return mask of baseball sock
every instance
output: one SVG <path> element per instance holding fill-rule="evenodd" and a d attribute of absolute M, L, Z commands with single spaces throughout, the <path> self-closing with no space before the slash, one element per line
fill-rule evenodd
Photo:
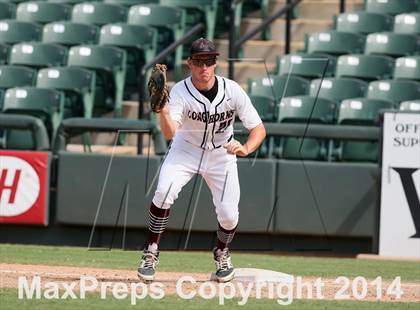
<path fill-rule="evenodd" d="M 233 239 L 236 229 L 236 227 L 231 230 L 224 229 L 219 222 L 217 233 L 217 237 L 216 248 L 223 250 L 225 248 L 226 248 Z"/>
<path fill-rule="evenodd" d="M 148 238 L 146 242 L 146 246 L 149 251 L 156 252 L 160 241 L 161 236 L 165 229 L 169 218 L 170 209 L 163 209 L 157 207 L 152 203 L 150 207 L 149 214 L 149 233 Z"/>

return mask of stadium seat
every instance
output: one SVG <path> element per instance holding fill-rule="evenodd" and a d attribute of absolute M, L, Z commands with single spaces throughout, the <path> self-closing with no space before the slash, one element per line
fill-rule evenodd
<path fill-rule="evenodd" d="M 89 0 L 47 0 L 48 2 L 57 3 L 63 3 L 73 5 L 80 3 L 87 2 L 91 1 Z"/>
<path fill-rule="evenodd" d="M 388 15 L 377 13 L 373 13 L 362 11 L 358 12 L 348 13 L 343 13 L 338 16 L 336 28 L 338 31 L 359 33 L 362 34 L 367 34 L 377 32 L 387 31 L 391 31 L 393 26 L 393 18 Z"/>
<path fill-rule="evenodd" d="M 366 98 L 377 99 L 388 100 L 393 102 L 396 108 L 400 102 L 410 100 L 415 100 L 420 98 L 420 82 L 409 80 L 381 80 L 379 81 L 374 81 L 369 84 L 367 95 Z"/>
<path fill-rule="evenodd" d="M 98 41 L 99 33 L 99 29 L 97 26 L 88 24 L 76 23 L 69 21 L 65 21 L 61 22 L 56 22 L 50 23 L 45 25 L 43 29 L 43 42 L 50 43 L 54 43 L 69 46 L 85 44 L 96 44 Z"/>
<path fill-rule="evenodd" d="M 277 58 L 278 66 L 279 67 L 277 71 L 279 75 L 286 75 L 290 74 L 300 76 L 306 78 L 316 78 L 333 76 L 335 71 L 336 57 L 326 54 L 325 55 L 319 54 L 314 55 L 310 54 L 288 54 Z"/>
<path fill-rule="evenodd" d="M 153 27 L 158 30 L 158 53 L 175 41 L 182 37 L 185 31 L 186 15 L 185 10 L 178 8 L 151 4 L 149 5 L 137 5 L 130 8 L 128 16 L 128 23 L 135 25 L 144 25 Z M 180 45 L 176 50 L 174 57 L 171 57 L 166 61 L 174 67 L 180 75 L 183 55 L 183 45 Z"/>
<path fill-rule="evenodd" d="M 104 0 L 105 3 L 108 3 L 122 5 L 128 7 L 141 4 L 151 4 L 153 3 L 158 4 L 159 2 L 159 0 Z"/>
<path fill-rule="evenodd" d="M 75 67 L 54 67 L 40 70 L 37 76 L 37 87 L 46 88 L 50 88 L 64 91 L 66 98 L 64 118 L 73 117 L 83 117 L 88 118 L 92 117 L 93 112 L 95 91 L 96 79 L 96 75 L 94 71 Z"/>
<path fill-rule="evenodd" d="M 340 106 L 338 121 L 339 124 L 344 125 L 356 125 L 371 126 L 378 125 L 379 117 L 379 111 L 382 109 L 389 109 L 393 108 L 393 103 L 387 100 L 360 98 L 353 98 L 355 99 L 343 100 Z M 339 160 L 348 161 L 371 161 L 376 162 L 378 159 L 378 142 L 352 141 L 341 141 L 337 151 Z"/>
<path fill-rule="evenodd" d="M 13 18 L 15 17 L 15 13 L 16 9 L 15 5 L 12 3 L 4 2 L 0 2 L 0 20 L 6 19 Z"/>
<path fill-rule="evenodd" d="M 150 27 L 138 25 L 133 25 L 122 23 L 117 24 L 109 24 L 102 27 L 100 37 L 100 44 L 105 45 L 110 45 L 119 47 L 125 50 L 127 54 L 127 74 L 125 80 L 125 87 L 124 92 L 128 94 L 139 91 L 139 77 L 138 73 L 141 69 L 143 65 L 151 61 L 156 54 L 157 48 L 157 30 Z M 128 98 L 130 96 L 124 96 Z"/>
<path fill-rule="evenodd" d="M 50 141 L 53 141 L 59 125 L 63 118 L 64 104 L 64 95 L 62 92 L 50 89 L 45 89 L 33 87 L 19 87 L 8 89 L 6 92 L 3 105 L 3 112 L 5 113 L 24 114 L 38 117 L 43 120 L 49 134 Z M 30 132 L 19 130 L 5 130 L 5 136 L 7 148 L 20 149 L 33 149 L 33 138 Z"/>
<path fill-rule="evenodd" d="M 0 65 L 2 64 L 6 64 L 8 62 L 10 46 L 0 43 Z"/>
<path fill-rule="evenodd" d="M 407 111 L 419 111 L 420 113 L 420 98 L 419 100 L 415 100 L 405 101 L 401 102 L 400 106 L 400 110 Z"/>
<path fill-rule="evenodd" d="M 43 24 L 48 23 L 54 21 L 59 21 L 66 20 L 70 19 L 71 15 L 71 7 L 67 5 L 59 3 L 52 3 L 41 1 L 29 1 L 27 2 L 23 2 L 18 5 L 16 13 L 16 19 L 22 21 L 33 22 Z"/>
<path fill-rule="evenodd" d="M 31 22 L 25 22 L 14 20 L 8 19 L 10 20 L 0 20 L 0 43 L 13 44 L 28 41 L 40 41 L 42 34 L 42 26 Z"/>
<path fill-rule="evenodd" d="M 4 92 L 6 92 L 2 89 L 0 89 L 0 114 L 3 108 L 4 96 Z M 3 133 L 1 129 L 0 131 L 0 139 L 1 141 Z M 1 143 L 2 144 L 0 141 L 0 147 L 1 147 Z"/>
<path fill-rule="evenodd" d="M 307 47 L 306 49 L 308 53 L 325 53 L 334 55 L 338 55 L 352 53 L 358 53 L 362 52 L 365 44 L 365 40 L 364 36 L 359 34 L 348 32 L 332 31 L 327 32 L 323 32 L 313 33 L 309 34 L 307 41 Z"/>
<path fill-rule="evenodd" d="M 258 113 L 262 120 L 268 122 L 272 122 L 276 121 L 277 117 L 276 106 L 276 101 L 272 98 L 271 98 L 264 96 L 255 95 L 251 95 L 249 96 L 253 105 L 256 109 Z"/>
<path fill-rule="evenodd" d="M 125 22 L 127 18 L 127 9 L 126 7 L 114 4 L 98 2 L 87 2 L 74 5 L 72 13 L 72 21 L 75 22 L 80 23 L 95 24 L 99 26 L 110 23 Z"/>
<path fill-rule="evenodd" d="M 13 45 L 12 50 L 10 54 L 9 63 L 12 64 L 29 66 L 37 68 L 53 66 L 60 66 L 66 64 L 67 56 L 67 48 L 59 45 L 46 43 L 36 42 L 29 42 L 27 43 L 21 43 Z"/>
<path fill-rule="evenodd" d="M 409 14 L 402 14 L 398 15 L 395 17 L 394 26 L 394 32 L 397 33 L 402 33 L 415 34 L 420 35 L 420 13 L 411 13 Z"/>
<path fill-rule="evenodd" d="M 325 98 L 333 101 L 339 104 L 342 100 L 352 98 L 359 97 L 363 97 L 365 94 L 368 86 L 367 82 L 358 79 L 350 78 L 325 78 L 321 84 L 321 79 L 316 79 L 311 82 L 310 86 L 309 95 L 313 97 Z"/>
<path fill-rule="evenodd" d="M 324 124 L 332 123 L 336 114 L 336 104 L 328 99 L 317 98 L 308 96 L 298 96 L 296 97 L 288 97 L 281 99 L 279 111 L 279 122 L 286 123 Z M 322 160 L 326 159 L 328 152 L 328 141 L 324 139 L 289 137 L 283 137 L 276 140 L 274 154 L 281 158 L 296 159 L 301 159 Z"/>
<path fill-rule="evenodd" d="M 420 56 L 414 56 L 410 57 L 405 57 L 397 58 L 393 76 L 394 76 L 394 79 L 409 79 L 416 80 L 420 81 Z"/>
<path fill-rule="evenodd" d="M 373 33 L 368 35 L 366 41 L 365 54 L 381 54 L 388 55 L 393 57 L 402 56 L 415 55 L 420 53 L 420 37 L 413 34 L 403 34 L 388 32 L 383 32 L 381 33 Z"/>
<path fill-rule="evenodd" d="M 248 82 L 248 94 L 253 95 L 264 96 L 278 101 L 280 98 L 289 96 L 306 95 L 309 89 L 309 83 L 306 79 L 294 76 L 272 76 L 269 78 L 267 77 L 250 80 Z"/>
<path fill-rule="evenodd" d="M 22 66 L 4 65 L 0 65 L 0 88 L 4 89 L 16 87 L 29 86 L 35 85 L 36 77 L 36 70 L 26 67 Z"/>
<path fill-rule="evenodd" d="M 114 110 L 115 116 L 121 116 L 122 110 L 122 104 L 124 87 L 126 72 L 126 52 L 122 49 L 116 47 L 93 45 L 84 45 L 82 46 L 75 46 L 70 49 L 68 63 L 69 66 L 77 66 L 95 70 L 96 74 L 96 89 L 95 96 L 94 115 L 100 115 Z"/>
<path fill-rule="evenodd" d="M 354 55 L 343 55 L 338 58 L 337 66 L 336 71 L 336 77 L 351 77 L 361 79 L 368 81 L 380 79 L 387 79 L 392 77 L 395 62 L 394 58 L 386 56 L 378 55 L 368 55 L 356 54 Z"/>
<path fill-rule="evenodd" d="M 402 13 L 410 12 L 418 10 L 417 4 L 417 0 L 365 0 L 365 10 L 368 12 L 396 15 Z"/>
<path fill-rule="evenodd" d="M 206 29 L 203 34 L 207 39 L 212 40 L 214 39 L 214 35 L 215 29 L 218 0 L 203 0 L 199 1 L 183 0 L 160 0 L 160 4 L 168 6 L 178 7 L 186 9 L 187 14 L 187 18 L 186 23 L 188 28 L 192 27 L 201 22 L 206 25 Z"/>

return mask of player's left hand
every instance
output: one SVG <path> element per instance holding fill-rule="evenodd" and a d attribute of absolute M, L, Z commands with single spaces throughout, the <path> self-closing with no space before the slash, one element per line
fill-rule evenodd
<path fill-rule="evenodd" d="M 233 140 L 223 146 L 226 148 L 228 153 L 231 154 L 235 154 L 235 155 L 243 157 L 248 156 L 249 152 L 246 146 L 242 145 L 239 141 L 233 139 Z"/>

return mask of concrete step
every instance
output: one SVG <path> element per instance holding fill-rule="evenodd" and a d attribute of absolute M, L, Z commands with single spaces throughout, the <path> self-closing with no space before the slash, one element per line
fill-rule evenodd
<path fill-rule="evenodd" d="M 271 71 L 275 70 L 275 62 L 266 62 L 264 65 L 264 62 L 236 62 L 235 67 L 235 81 L 241 84 L 246 84 L 248 79 L 263 76 L 267 76 L 267 70 L 271 72 Z M 219 60 L 218 65 L 216 69 L 216 74 L 223 76 L 228 77 L 228 63 L 224 60 Z M 184 62 L 183 69 L 183 79 L 189 75 L 189 69 Z M 168 72 L 168 79 L 172 81 L 174 80 L 172 72 Z"/>
<path fill-rule="evenodd" d="M 317 32 L 331 29 L 333 24 L 333 20 L 307 19 L 303 19 L 299 18 L 292 21 L 291 34 L 291 38 L 293 42 L 298 41 L 304 41 L 304 33 Z M 285 40 L 285 26 L 286 24 L 284 19 L 278 19 L 270 25 L 272 40 Z M 247 33 L 251 30 L 260 25 L 262 20 L 259 18 L 243 18 L 241 26 L 241 35 Z M 261 38 L 260 34 L 253 37 L 253 39 L 259 40 Z M 227 38 L 228 34 L 224 34 L 223 38 Z"/>
<path fill-rule="evenodd" d="M 243 58 L 259 59 L 263 59 L 267 62 L 275 62 L 276 55 L 284 54 L 285 43 L 284 41 L 276 40 L 261 41 L 259 40 L 249 40 L 244 44 L 243 53 Z M 215 43 L 219 53 L 220 53 L 219 59 L 223 61 L 228 59 L 229 40 L 223 39 L 216 39 Z M 304 47 L 304 41 L 296 41 L 291 43 L 291 51 L 296 51 Z"/>
<path fill-rule="evenodd" d="M 331 20 L 333 16 L 339 14 L 339 0 L 304 0 L 297 6 L 298 10 L 298 17 L 301 18 L 318 19 Z M 350 12 L 363 9 L 363 0 L 346 0 L 346 7 L 345 11 Z M 270 0 L 269 5 L 269 12 L 275 12 L 282 8 L 285 4 L 287 0 Z M 261 13 L 262 12 L 258 11 L 251 14 L 250 13 L 250 17 L 261 17 Z"/>
<path fill-rule="evenodd" d="M 235 65 L 235 81 L 243 86 L 246 91 L 246 84 L 249 79 L 260 77 L 267 77 L 267 70 L 270 72 L 275 69 L 275 63 L 271 62 L 265 63 L 255 63 L 237 62 Z M 216 70 L 216 74 L 223 76 L 228 77 L 228 62 L 219 62 L 218 67 Z"/>

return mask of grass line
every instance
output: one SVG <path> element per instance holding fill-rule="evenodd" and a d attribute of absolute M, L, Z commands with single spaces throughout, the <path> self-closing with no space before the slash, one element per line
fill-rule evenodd
<path fill-rule="evenodd" d="M 297 276 L 311 276 L 329 278 L 335 278 L 339 276 L 355 277 L 360 276 L 370 279 L 380 276 L 384 279 L 391 280 L 400 275 L 403 282 L 420 282 L 420 265 L 416 262 L 407 262 L 357 259 L 347 258 L 332 258 L 285 256 L 238 252 L 232 251 L 232 258 L 235 267 L 268 269 L 287 273 Z M 136 270 L 140 253 L 136 251 L 123 251 L 119 250 L 105 251 L 89 251 L 85 248 L 75 247 L 60 247 L 25 245 L 0 244 L 0 263 L 37 264 L 103 268 Z M 201 272 L 208 273 L 215 270 L 211 252 L 163 251 L 160 257 L 159 271 L 188 272 Z"/>

